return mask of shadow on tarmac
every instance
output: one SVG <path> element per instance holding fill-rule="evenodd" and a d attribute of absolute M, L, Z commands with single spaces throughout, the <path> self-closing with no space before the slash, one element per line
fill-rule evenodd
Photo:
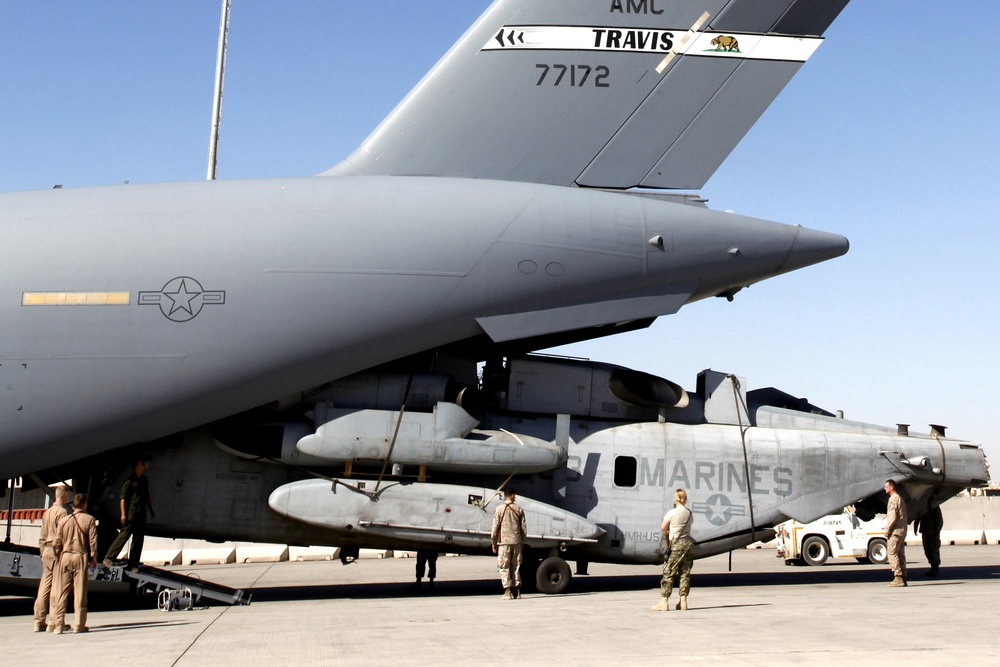
<path fill-rule="evenodd" d="M 374 599 L 431 596 L 444 597 L 453 596 L 498 595 L 502 592 L 497 578 L 437 582 L 432 590 L 427 586 L 415 591 L 408 582 L 349 584 L 338 585 L 250 588 L 254 602 L 336 599 Z M 824 568 L 791 568 L 781 572 L 751 573 L 742 572 L 697 574 L 697 566 L 692 573 L 692 585 L 701 588 L 740 586 L 826 585 L 849 583 L 888 583 L 892 578 L 888 568 L 880 567 L 862 569 Z M 597 576 L 591 575 L 573 577 L 566 595 L 576 596 L 602 592 L 651 590 L 659 588 L 661 576 L 657 574 Z M 911 587 L 931 585 L 957 585 L 969 580 L 987 580 L 1000 577 L 1000 565 L 942 568 L 940 576 L 932 579 L 924 576 L 925 568 L 915 569 L 910 572 L 909 582 Z"/>
<path fill-rule="evenodd" d="M 128 593 L 112 595 L 105 594 L 99 595 L 88 594 L 88 608 L 89 612 L 102 611 L 117 611 L 135 609 L 156 608 L 156 595 L 135 595 Z M 2 597 L 0 601 L 0 617 L 7 617 L 23 615 L 34 616 L 34 597 Z M 67 608 L 67 616 L 73 613 L 72 595 L 70 595 L 70 602 Z"/>
<path fill-rule="evenodd" d="M 94 633 L 99 632 L 120 631 L 141 630 L 151 628 L 170 627 L 194 624 L 197 621 L 185 621 L 180 620 L 176 621 L 162 621 L 131 623 L 125 623 L 98 625 L 91 625 L 89 632 Z"/>

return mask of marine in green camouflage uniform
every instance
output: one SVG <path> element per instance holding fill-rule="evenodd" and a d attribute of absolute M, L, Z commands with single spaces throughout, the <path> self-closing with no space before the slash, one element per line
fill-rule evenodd
<path fill-rule="evenodd" d="M 661 581 L 661 601 L 652 609 L 656 611 L 669 611 L 669 598 L 673 589 L 673 578 L 680 575 L 680 600 L 677 609 L 687 610 L 687 599 L 690 589 L 690 574 L 693 564 L 693 544 L 690 537 L 690 532 L 693 521 L 693 514 L 686 506 L 687 495 L 685 490 L 678 488 L 675 492 L 675 507 L 666 513 L 661 524 L 661 529 L 667 538 L 670 554 L 663 570 L 663 577 Z"/>

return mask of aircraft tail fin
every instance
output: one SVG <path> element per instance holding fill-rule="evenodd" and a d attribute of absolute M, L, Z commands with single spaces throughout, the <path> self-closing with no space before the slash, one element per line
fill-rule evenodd
<path fill-rule="evenodd" d="M 581 2 L 574 0 L 497 0 L 352 155 L 324 175 L 350 174 L 452 176 L 621 189 L 633 187 L 700 189 L 821 42 L 823 33 L 850 0 L 612 0 Z"/>

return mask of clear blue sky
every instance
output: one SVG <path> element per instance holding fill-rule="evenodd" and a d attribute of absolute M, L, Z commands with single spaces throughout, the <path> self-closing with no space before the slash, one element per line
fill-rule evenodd
<path fill-rule="evenodd" d="M 744 375 L 750 387 L 776 386 L 850 418 L 881 423 L 946 424 L 950 434 L 986 444 L 995 468 L 1000 471 L 1000 428 L 996 424 L 1000 363 L 993 347 L 998 328 L 996 288 L 1000 283 L 998 196 L 1000 189 L 1000 77 L 991 44 L 1000 18 L 1000 3 L 977 0 L 853 0 L 827 34 L 828 38 L 702 191 L 711 207 L 845 234 L 853 249 L 843 258 L 756 285 L 730 303 L 715 299 L 686 307 L 645 331 L 574 346 L 559 351 L 645 370 L 693 388 L 696 372 L 708 367 Z M 178 0 L 168 2 L 49 0 L 0 4 L 0 191 L 201 179 L 205 176 L 220 1 Z M 219 179 L 312 175 L 327 169 L 352 151 L 488 5 L 488 0 L 295 1 L 234 0 L 218 172 Z"/>

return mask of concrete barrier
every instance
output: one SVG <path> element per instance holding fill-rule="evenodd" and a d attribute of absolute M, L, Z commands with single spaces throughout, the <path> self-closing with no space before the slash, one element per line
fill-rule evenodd
<path fill-rule="evenodd" d="M 392 557 L 393 552 L 391 551 L 371 549 L 361 549 L 359 555 L 359 559 L 380 559 L 388 557 Z"/>
<path fill-rule="evenodd" d="M 237 543 L 235 556 L 236 562 L 244 563 L 259 562 L 276 562 L 287 561 L 289 558 L 289 547 L 284 545 L 257 543 Z"/>
<path fill-rule="evenodd" d="M 235 547 L 227 545 L 206 548 L 184 549 L 182 553 L 182 564 L 187 565 L 213 563 L 218 564 L 227 564 L 236 562 L 236 551 Z"/>
<path fill-rule="evenodd" d="M 13 520 L 11 527 L 11 539 L 12 543 L 27 546 L 38 547 L 40 532 L 40 521 L 21 521 Z M 4 532 L 0 533 L 0 538 L 6 538 L 6 524 L 4 523 L 0 529 Z"/>
<path fill-rule="evenodd" d="M 170 549 L 164 549 L 152 550 L 144 548 L 141 559 L 142 564 L 158 567 L 182 564 L 182 552 L 180 548 Z"/>
<path fill-rule="evenodd" d="M 941 541 L 943 545 L 981 545 L 985 543 L 986 518 L 985 512 L 991 498 L 984 496 L 964 497 L 953 498 L 942 504 L 943 529 L 941 535 Z M 996 524 L 1000 529 L 1000 523 Z"/>
<path fill-rule="evenodd" d="M 310 561 L 333 560 L 339 557 L 338 549 L 334 547 L 308 547 L 290 546 L 288 549 L 288 560 L 293 561 Z"/>
<path fill-rule="evenodd" d="M 980 500 L 983 511 L 984 539 L 985 543 L 993 545 L 1000 544 L 1000 497 L 994 496 L 981 496 L 977 498 Z"/>

